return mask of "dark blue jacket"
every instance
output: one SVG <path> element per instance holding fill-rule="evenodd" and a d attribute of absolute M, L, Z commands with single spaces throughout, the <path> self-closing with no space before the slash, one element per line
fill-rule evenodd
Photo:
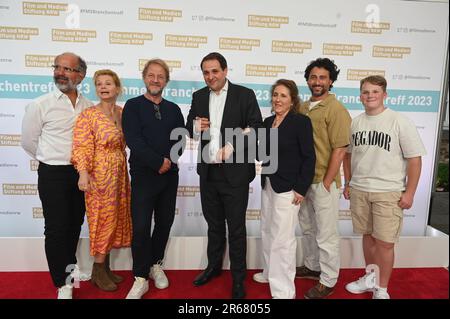
<path fill-rule="evenodd" d="M 264 174 L 265 168 L 269 163 L 263 163 L 261 179 L 263 189 L 265 185 L 265 177 L 269 177 L 272 188 L 277 193 L 287 192 L 293 190 L 304 196 L 305 195 L 313 180 L 315 172 L 315 154 L 313 138 L 313 131 L 310 119 L 306 116 L 289 112 L 276 130 L 278 130 L 278 140 L 270 140 L 270 136 L 269 132 L 272 128 L 272 126 L 275 116 L 272 116 L 265 119 L 263 124 L 266 130 L 266 154 L 268 154 L 270 149 L 270 143 L 278 143 L 278 153 L 270 156 L 276 155 L 278 159 L 278 167 L 275 173 L 269 175 Z"/>
<path fill-rule="evenodd" d="M 159 105 L 161 115 L 161 119 L 157 119 L 154 104 L 143 95 L 130 99 L 126 103 L 122 115 L 122 126 L 126 142 L 131 152 L 129 161 L 131 174 L 142 172 L 152 172 L 157 175 L 165 157 L 171 159 L 172 163 L 171 170 L 178 171 L 175 159 L 170 158 L 171 147 L 178 143 L 182 144 L 182 148 L 178 153 L 179 157 L 184 149 L 184 144 L 181 137 L 176 140 L 170 140 L 170 135 L 173 129 L 180 128 L 184 128 L 184 118 L 178 105 L 167 100 L 163 99 Z"/>

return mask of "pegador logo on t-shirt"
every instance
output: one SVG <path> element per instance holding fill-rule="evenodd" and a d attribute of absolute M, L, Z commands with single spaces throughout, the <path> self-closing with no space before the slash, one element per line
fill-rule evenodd
<path fill-rule="evenodd" d="M 389 152 L 390 152 L 392 139 L 390 135 L 383 132 L 379 132 L 374 130 L 370 131 L 358 131 L 352 134 L 352 143 L 354 147 L 363 146 L 363 145 L 372 146 L 377 146 Z"/>

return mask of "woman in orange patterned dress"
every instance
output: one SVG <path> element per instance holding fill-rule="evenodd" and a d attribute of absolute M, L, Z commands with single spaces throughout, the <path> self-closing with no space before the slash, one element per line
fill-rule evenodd
<path fill-rule="evenodd" d="M 98 104 L 87 109 L 79 115 L 74 130 L 72 157 L 72 162 L 80 174 L 78 185 L 80 189 L 85 192 L 86 210 L 89 225 L 90 253 L 95 258 L 90 281 L 104 291 L 113 291 L 117 289 L 117 284 L 124 279 L 111 272 L 109 266 L 109 254 L 112 248 L 130 247 L 131 241 L 130 186 L 126 160 L 125 143 L 121 125 L 122 108 L 115 103 L 121 91 L 121 84 L 117 74 L 110 70 L 100 70 L 94 73 L 93 79 L 96 89 L 96 93 L 100 100 Z"/>

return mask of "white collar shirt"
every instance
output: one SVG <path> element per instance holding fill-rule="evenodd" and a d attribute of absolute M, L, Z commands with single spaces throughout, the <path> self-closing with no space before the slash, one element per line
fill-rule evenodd
<path fill-rule="evenodd" d="M 94 104 L 79 93 L 74 108 L 68 96 L 55 87 L 54 91 L 40 97 L 35 100 L 26 107 L 24 117 L 22 123 L 22 131 L 21 144 L 24 150 L 32 157 L 41 162 L 51 165 L 70 165 L 73 136 L 73 130 L 77 116 L 85 109 Z"/>
<path fill-rule="evenodd" d="M 216 162 L 216 155 L 220 148 L 220 131 L 224 110 L 226 100 L 228 91 L 228 79 L 224 86 L 217 95 L 214 91 L 210 90 L 209 103 L 210 129 L 211 139 L 209 145 L 209 154 L 211 162 Z"/>

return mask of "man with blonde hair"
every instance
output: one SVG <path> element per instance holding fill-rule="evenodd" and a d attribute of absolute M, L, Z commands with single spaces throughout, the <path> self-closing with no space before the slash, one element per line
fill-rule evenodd
<path fill-rule="evenodd" d="M 139 299 L 149 290 L 148 277 L 154 280 L 156 288 L 161 289 L 167 288 L 169 284 L 168 280 L 163 270 L 163 263 L 165 250 L 175 215 L 175 208 L 178 184 L 178 172 L 177 159 L 170 157 L 171 147 L 180 141 L 170 139 L 170 133 L 175 129 L 184 127 L 184 118 L 178 105 L 163 98 L 162 93 L 170 79 L 168 65 L 162 59 L 152 59 L 146 63 L 142 74 L 147 90 L 143 95 L 128 100 L 125 105 L 122 117 L 122 125 L 126 142 L 131 152 L 129 161 L 130 165 L 131 185 L 131 208 L 133 232 L 132 241 L 133 271 L 135 278 L 133 286 L 128 294 L 126 299 Z M 153 231 L 151 227 L 153 212 L 155 223 Z"/>
<path fill-rule="evenodd" d="M 349 292 L 357 294 L 369 291 L 373 292 L 373 299 L 390 299 L 387 288 L 394 263 L 394 244 L 399 240 L 403 219 L 403 210 L 411 208 L 421 172 L 421 158 L 426 152 L 415 125 L 403 115 L 387 108 L 384 104 L 384 100 L 387 96 L 386 88 L 388 84 L 383 76 L 370 76 L 361 80 L 360 85 L 360 97 L 366 111 L 354 119 L 351 126 L 351 140 L 344 162 L 344 172 L 346 181 L 344 193 L 345 198 L 350 200 L 350 207 L 354 232 L 363 235 L 363 250 L 367 269 L 371 268 L 380 271 L 368 272 L 358 280 L 347 284 L 346 288 Z"/>

